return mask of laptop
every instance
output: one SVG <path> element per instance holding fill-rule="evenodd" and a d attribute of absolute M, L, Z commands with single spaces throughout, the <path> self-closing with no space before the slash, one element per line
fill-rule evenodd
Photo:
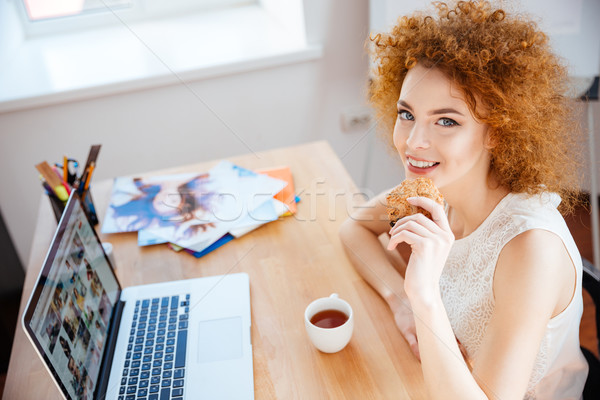
<path fill-rule="evenodd" d="M 97 235 L 87 219 L 77 194 L 72 191 L 22 319 L 24 330 L 59 388 L 66 399 L 162 400 L 167 399 L 254 399 L 249 284 L 248 274 L 241 273 L 122 288 Z"/>

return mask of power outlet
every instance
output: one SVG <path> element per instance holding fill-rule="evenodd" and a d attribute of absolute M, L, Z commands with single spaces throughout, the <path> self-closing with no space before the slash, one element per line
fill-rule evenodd
<path fill-rule="evenodd" d="M 341 114 L 341 127 L 344 132 L 351 132 L 359 130 L 364 130 L 369 129 L 373 121 L 373 117 L 371 109 L 367 107 L 356 107 L 343 110 Z"/>

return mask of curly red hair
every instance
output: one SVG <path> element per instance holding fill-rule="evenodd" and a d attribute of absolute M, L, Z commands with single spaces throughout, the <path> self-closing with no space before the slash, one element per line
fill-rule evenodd
<path fill-rule="evenodd" d="M 433 3 L 438 15 L 430 15 L 420 12 L 400 18 L 390 33 L 373 35 L 371 51 L 375 66 L 371 90 L 371 101 L 390 141 L 394 123 L 397 117 L 396 104 L 406 73 L 417 64 L 441 69 L 462 91 L 469 109 L 477 120 L 488 125 L 492 147 L 490 151 L 492 158 L 491 171 L 499 183 L 515 193 L 535 193 L 550 191 L 559 193 L 563 199 L 563 210 L 570 210 L 578 199 L 580 132 L 574 111 L 574 102 L 567 94 L 567 70 L 550 48 L 547 36 L 530 20 L 496 9 L 487 1 L 460 1 L 450 5 L 440 2 Z"/>

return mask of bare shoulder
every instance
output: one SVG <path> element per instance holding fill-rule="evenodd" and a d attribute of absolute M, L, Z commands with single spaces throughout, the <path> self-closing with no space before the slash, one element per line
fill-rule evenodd
<path fill-rule="evenodd" d="M 541 229 L 533 229 L 521 233 L 511 240 L 507 244 L 502 250 L 498 259 L 494 280 L 494 293 L 498 300 L 502 300 L 503 295 L 518 299 L 521 304 L 525 304 L 535 299 L 535 303 L 543 303 L 550 308 L 553 316 L 569 303 L 576 279 L 574 264 L 561 238 L 555 233 Z"/>
<path fill-rule="evenodd" d="M 391 227 L 387 214 L 386 197 L 388 190 L 379 194 L 360 206 L 355 207 L 349 218 L 346 222 L 346 224 L 357 224 L 367 229 L 377 235 L 377 236 L 385 232 L 388 232 Z"/>

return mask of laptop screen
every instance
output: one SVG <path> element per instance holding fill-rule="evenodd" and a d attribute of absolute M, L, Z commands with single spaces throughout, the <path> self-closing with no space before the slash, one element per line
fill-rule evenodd
<path fill-rule="evenodd" d="M 25 326 L 35 345 L 67 397 L 92 399 L 96 387 L 110 325 L 113 308 L 119 297 L 120 287 L 96 234 L 87 219 L 77 196 L 72 195 L 64 212 L 24 317 Z"/>

